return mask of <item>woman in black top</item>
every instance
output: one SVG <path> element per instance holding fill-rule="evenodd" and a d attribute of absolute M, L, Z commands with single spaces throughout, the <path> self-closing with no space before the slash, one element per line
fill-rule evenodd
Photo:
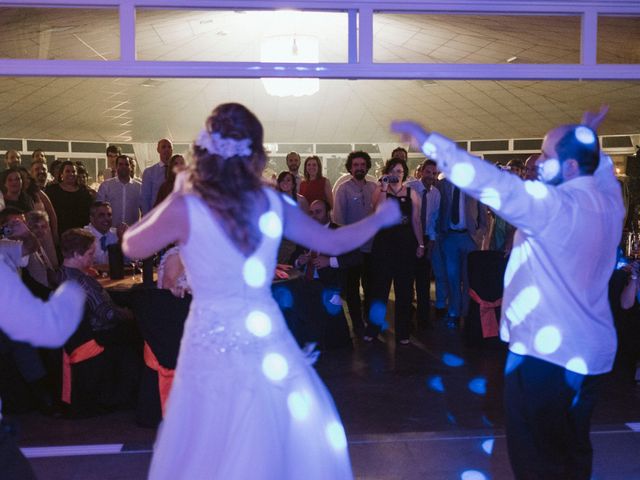
<path fill-rule="evenodd" d="M 33 202 L 29 196 L 23 191 L 23 184 L 20 172 L 17 168 L 11 168 L 4 171 L 0 175 L 0 189 L 3 195 L 4 201 L 6 207 L 13 207 L 25 212 L 33 210 L 34 206 Z"/>
<path fill-rule="evenodd" d="M 409 345 L 409 326 L 411 311 L 412 291 L 417 257 L 421 258 L 425 252 L 420 224 L 420 199 L 415 191 L 404 184 L 408 174 L 408 167 L 403 159 L 392 158 L 386 162 L 380 182 L 373 196 L 373 202 L 375 206 L 385 201 L 398 201 L 403 215 L 401 224 L 380 231 L 374 238 L 372 250 L 372 300 L 369 315 L 369 323 L 364 340 L 370 342 L 385 325 L 386 307 L 392 281 L 394 286 L 395 300 L 395 328 L 396 340 L 402 345 Z"/>
<path fill-rule="evenodd" d="M 70 228 L 79 228 L 83 227 L 89 223 L 89 211 L 93 200 L 91 195 L 87 188 L 79 185 L 77 181 L 77 174 L 76 165 L 70 161 L 64 161 L 61 166 L 61 172 L 57 183 L 48 185 L 45 191 L 52 203 L 58 219 L 58 232 L 60 235 Z"/>

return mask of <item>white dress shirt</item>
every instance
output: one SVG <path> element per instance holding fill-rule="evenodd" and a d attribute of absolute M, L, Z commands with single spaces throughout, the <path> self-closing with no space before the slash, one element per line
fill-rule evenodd
<path fill-rule="evenodd" d="M 124 223 L 130 226 L 137 222 L 140 218 L 141 181 L 130 179 L 125 183 L 121 181 L 117 176 L 104 181 L 98 189 L 96 200 L 111 203 L 114 224 L 118 225 Z"/>
<path fill-rule="evenodd" d="M 426 222 L 424 235 L 429 237 L 430 240 L 436 240 L 436 229 L 439 212 L 441 196 L 439 190 L 433 186 L 431 186 L 427 194 L 426 200 L 427 200 Z M 406 186 L 415 190 L 422 202 L 422 196 L 426 187 L 421 180 L 416 180 L 407 183 Z M 423 212 L 420 209 L 420 214 Z"/>
<path fill-rule="evenodd" d="M 108 248 L 102 249 L 101 238 L 106 235 L 105 248 L 113 244 L 117 244 L 119 240 L 115 228 L 112 227 L 106 234 L 103 234 L 96 229 L 93 225 L 89 224 L 84 227 L 84 229 L 90 232 L 96 239 L 96 247 L 93 262 L 96 265 L 109 264 Z"/>
<path fill-rule="evenodd" d="M 508 341 L 512 352 L 541 359 L 580 374 L 601 374 L 611 370 L 616 350 L 616 334 L 608 298 L 608 283 L 616 262 L 616 249 L 621 237 L 624 211 L 620 185 L 615 177 L 611 158 L 602 154 L 598 169 L 593 176 L 580 176 L 554 187 L 538 181 L 525 181 L 461 150 L 450 140 L 433 132 L 422 147 L 426 154 L 434 159 L 450 181 L 491 208 L 508 222 L 518 228 L 505 274 L 500 333 L 503 340 Z"/>

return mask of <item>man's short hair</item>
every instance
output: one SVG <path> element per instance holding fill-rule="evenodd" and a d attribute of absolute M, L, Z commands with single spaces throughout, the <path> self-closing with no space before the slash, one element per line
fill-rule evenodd
<path fill-rule="evenodd" d="M 421 166 L 422 170 L 425 166 L 429 165 L 437 167 L 437 163 L 433 160 L 431 159 L 425 159 Z"/>
<path fill-rule="evenodd" d="M 0 212 L 0 226 L 4 225 L 8 222 L 11 217 L 24 215 L 24 211 L 18 208 L 14 207 L 7 207 Z"/>
<path fill-rule="evenodd" d="M 114 154 L 121 155 L 122 153 L 121 147 L 116 145 L 109 145 L 106 150 L 106 154 Z"/>
<path fill-rule="evenodd" d="M 61 235 L 60 244 L 62 254 L 65 259 L 71 258 L 75 255 L 84 255 L 95 241 L 94 235 L 88 231 L 80 228 L 74 228 L 66 231 Z"/>
<path fill-rule="evenodd" d="M 36 154 L 41 152 L 46 159 L 46 155 L 44 151 L 45 150 L 40 149 L 36 149 L 32 152 L 31 157 L 32 155 L 32 159 L 35 158 Z"/>
<path fill-rule="evenodd" d="M 355 158 L 363 158 L 366 162 L 366 166 L 367 170 L 370 170 L 372 166 L 371 156 L 365 151 L 360 150 L 358 151 L 354 151 L 350 152 L 347 158 L 345 165 L 346 170 L 349 172 L 351 171 L 352 163 Z"/>
<path fill-rule="evenodd" d="M 326 213 L 329 216 L 332 210 L 332 208 L 328 201 L 324 199 L 317 199 L 312 202 L 312 204 L 316 202 L 322 203 L 324 205 Z"/>
<path fill-rule="evenodd" d="M 98 208 L 105 207 L 107 207 L 112 208 L 110 203 L 105 201 L 96 201 L 91 204 L 90 209 L 90 216 L 93 216 Z"/>
<path fill-rule="evenodd" d="M 567 131 L 558 141 L 555 146 L 555 150 L 558 156 L 558 160 L 562 162 L 567 159 L 571 158 L 575 159 L 578 163 L 581 174 L 586 175 L 592 175 L 598 167 L 600 158 L 600 150 L 598 138 L 596 132 L 590 128 L 583 125 L 570 125 Z M 584 133 L 585 138 L 578 138 L 580 133 Z"/>
<path fill-rule="evenodd" d="M 394 157 L 396 153 L 400 151 L 404 152 L 405 156 L 408 157 L 408 151 L 404 147 L 398 146 L 392 151 L 391 156 Z"/>

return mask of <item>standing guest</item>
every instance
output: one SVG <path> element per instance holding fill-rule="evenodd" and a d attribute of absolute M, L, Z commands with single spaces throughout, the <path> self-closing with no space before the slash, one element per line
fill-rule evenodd
<path fill-rule="evenodd" d="M 173 144 L 167 139 L 160 139 L 157 145 L 157 152 L 159 156 L 159 162 L 150 167 L 144 169 L 142 177 L 141 196 L 141 202 L 140 204 L 143 216 L 150 211 L 154 203 L 161 185 L 164 183 L 167 177 L 166 171 L 169 160 L 173 153 Z"/>
<path fill-rule="evenodd" d="M 404 147 L 398 146 L 393 150 L 391 154 L 391 158 L 396 158 L 404 161 L 405 162 L 409 161 L 408 160 L 408 151 Z"/>
<path fill-rule="evenodd" d="M 129 158 L 130 172 L 130 177 L 140 182 L 142 182 L 140 178 L 137 174 L 137 164 L 136 160 L 132 157 L 127 157 Z"/>
<path fill-rule="evenodd" d="M 116 169 L 117 169 L 116 164 L 117 158 L 122 154 L 121 147 L 116 145 L 109 145 L 106 150 L 107 168 L 103 172 L 103 176 L 104 180 L 115 178 L 117 174 Z"/>
<path fill-rule="evenodd" d="M 19 169 L 14 167 L 6 170 L 0 173 L 0 188 L 4 199 L 5 207 L 13 207 L 21 210 L 25 212 L 33 210 L 34 207 L 32 198 L 23 191 L 23 180 Z"/>
<path fill-rule="evenodd" d="M 261 182 L 261 175 L 267 160 L 263 145 L 263 129 L 258 119 L 241 104 L 222 104 L 213 111 L 193 148 L 195 161 L 191 191 L 175 192 L 125 234 L 123 249 L 127 255 L 144 259 L 171 243 L 178 243 L 193 295 L 163 426 L 156 442 L 149 475 L 150 479 L 210 478 L 270 480 L 319 479 L 353 479 L 344 431 L 330 396 L 294 340 L 271 293 L 270 284 L 275 268 L 276 253 L 282 234 L 306 248 L 336 256 L 347 252 L 364 242 L 379 229 L 399 221 L 399 208 L 388 202 L 380 211 L 353 225 L 335 229 L 324 228 Z"/>
<path fill-rule="evenodd" d="M 420 199 L 414 190 L 404 184 L 409 171 L 406 162 L 398 158 L 392 158 L 386 162 L 380 182 L 373 194 L 373 201 L 376 206 L 389 202 L 397 203 L 402 213 L 402 219 L 399 225 L 380 231 L 373 240 L 372 253 L 372 273 L 373 281 L 367 333 L 363 340 L 372 341 L 384 324 L 384 318 L 392 282 L 395 298 L 395 329 L 396 341 L 401 345 L 409 345 L 412 292 L 416 261 L 425 255 L 425 246 L 420 221 Z"/>
<path fill-rule="evenodd" d="M 84 306 L 84 297 L 80 288 L 71 282 L 63 284 L 47 303 L 33 297 L 22 283 L 16 271 L 6 264 L 4 256 L 0 255 L 0 304 L 2 308 L 0 315 L 0 330 L 15 342 L 27 342 L 35 346 L 52 348 L 59 347 L 73 332 L 81 319 Z M 36 478 L 28 462 L 17 447 L 12 436 L 7 429 L 0 426 L 0 471 L 5 480 L 28 480 Z"/>
<path fill-rule="evenodd" d="M 322 166 L 320 158 L 314 155 L 306 158 L 304 165 L 304 179 L 300 184 L 300 194 L 305 197 L 309 205 L 316 200 L 325 200 L 332 208 L 333 204 L 333 200 L 330 181 L 322 175 Z"/>
<path fill-rule="evenodd" d="M 428 326 L 430 322 L 430 294 L 431 262 L 432 254 L 437 236 L 436 228 L 440 205 L 440 192 L 435 186 L 437 175 L 437 166 L 435 161 L 427 159 L 419 167 L 420 179 L 406 184 L 416 192 L 420 199 L 420 223 L 423 241 L 421 243 L 425 245 L 425 255 L 417 259 L 416 268 L 415 284 L 417 309 L 416 314 L 416 323 L 420 326 Z"/>
<path fill-rule="evenodd" d="M 291 172 L 283 171 L 278 176 L 276 180 L 276 190 L 288 196 L 306 213 L 308 214 L 309 206 L 305 198 L 297 193 L 295 177 Z M 283 237 L 278 251 L 277 262 L 280 264 L 292 264 L 292 256 L 296 248 L 296 244 L 288 239 Z"/>
<path fill-rule="evenodd" d="M 89 212 L 93 199 L 88 190 L 78 184 L 76 166 L 72 161 L 66 161 L 61 164 L 61 170 L 57 183 L 48 185 L 45 191 L 51 201 L 58 219 L 58 233 L 60 235 L 70 228 L 81 228 L 89 223 Z"/>
<path fill-rule="evenodd" d="M 540 181 L 525 181 L 459 149 L 455 143 L 436 133 L 429 133 L 414 122 L 396 122 L 393 130 L 412 138 L 465 193 L 489 204 L 499 215 L 518 228 L 506 271 L 500 332 L 502 340 L 510 342 L 505 374 L 505 398 L 507 443 L 510 460 L 516 479 L 591 479 L 593 454 L 589 434 L 591 417 L 603 375 L 611 370 L 616 352 L 616 334 L 608 297 L 608 282 L 616 264 L 616 252 L 621 236 L 625 211 L 620 188 L 611 159 L 600 152 L 598 137 L 593 129 L 603 120 L 607 110 L 603 108 L 598 114 L 585 113 L 582 125 L 566 125 L 551 129 L 544 138 L 539 163 Z"/>
<path fill-rule="evenodd" d="M 469 301 L 469 286 L 467 270 L 467 257 L 470 252 L 480 249 L 487 230 L 488 216 L 486 206 L 465 193 L 450 181 L 446 180 L 440 184 L 441 199 L 438 226 L 438 237 L 442 239 L 441 245 L 448 284 L 448 309 L 446 322 L 448 327 L 454 329 L 458 327 L 460 316 L 466 315 Z"/>
<path fill-rule="evenodd" d="M 296 184 L 296 189 L 299 193 L 300 189 L 300 185 L 303 179 L 299 173 L 299 169 L 301 164 L 301 157 L 297 152 L 293 151 L 287 154 L 286 158 L 286 162 L 288 170 L 294 177 Z"/>
<path fill-rule="evenodd" d="M 349 174 L 349 180 L 341 184 L 335 192 L 333 219 L 338 225 L 347 225 L 355 223 L 371 215 L 374 211 L 373 196 L 376 189 L 376 183 L 367 180 L 367 174 L 372 165 L 371 158 L 367 152 L 361 151 L 353 151 L 348 155 L 345 166 Z M 363 335 L 368 316 L 371 292 L 371 250 L 373 241 L 368 241 L 360 247 L 362 262 L 349 267 L 346 272 L 345 287 L 345 296 L 354 332 L 357 336 Z M 364 304 L 360 294 L 361 286 L 364 293 Z"/>
<path fill-rule="evenodd" d="M 96 248 L 94 249 L 93 264 L 100 265 L 104 265 L 109 263 L 108 248 L 111 245 L 120 243 L 124 232 L 128 226 L 122 222 L 117 228 L 113 228 L 113 218 L 111 205 L 107 202 L 96 201 L 91 205 L 90 212 L 90 223 L 83 228 L 92 234 L 96 240 Z"/>
<path fill-rule="evenodd" d="M 154 207 L 167 197 L 173 190 L 175 182 L 176 176 L 179 172 L 186 169 L 186 162 L 183 156 L 179 154 L 176 154 L 171 157 L 168 163 L 168 167 L 166 170 L 166 178 L 164 183 L 159 187 L 158 194 L 154 202 Z"/>
<path fill-rule="evenodd" d="M 87 189 L 91 196 L 94 201 L 95 201 L 97 195 L 97 191 L 90 186 L 89 182 L 90 178 L 87 170 L 84 164 L 80 161 L 76 161 L 77 181 L 78 185 Z"/>
<path fill-rule="evenodd" d="M 33 161 L 30 167 L 30 173 L 35 182 L 38 186 L 40 190 L 44 190 L 48 182 L 49 177 L 47 165 L 44 161 Z"/>
<path fill-rule="evenodd" d="M 525 162 L 525 167 L 524 180 L 537 180 L 537 161 L 540 155 L 534 154 L 528 157 Z"/>
<path fill-rule="evenodd" d="M 16 150 L 8 150 L 5 154 L 5 167 L 8 169 L 17 167 L 21 165 L 21 154 Z"/>
<path fill-rule="evenodd" d="M 132 178 L 128 155 L 119 155 L 115 162 L 116 176 L 104 181 L 98 189 L 96 200 L 102 202 L 108 202 L 112 207 L 114 221 L 118 224 L 132 225 L 138 221 L 140 217 L 141 182 Z"/>
<path fill-rule="evenodd" d="M 50 177 L 48 183 L 47 181 L 47 185 L 53 183 L 58 183 L 58 180 L 60 176 L 63 161 L 59 160 L 55 160 L 53 161 L 52 161 L 49 167 Z"/>

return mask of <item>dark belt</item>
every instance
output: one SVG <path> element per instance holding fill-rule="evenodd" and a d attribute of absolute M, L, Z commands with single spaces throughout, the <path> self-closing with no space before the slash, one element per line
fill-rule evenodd
<path fill-rule="evenodd" d="M 468 231 L 468 229 L 460 229 L 462 230 L 452 229 L 450 227 L 448 231 L 452 233 L 467 233 Z"/>

